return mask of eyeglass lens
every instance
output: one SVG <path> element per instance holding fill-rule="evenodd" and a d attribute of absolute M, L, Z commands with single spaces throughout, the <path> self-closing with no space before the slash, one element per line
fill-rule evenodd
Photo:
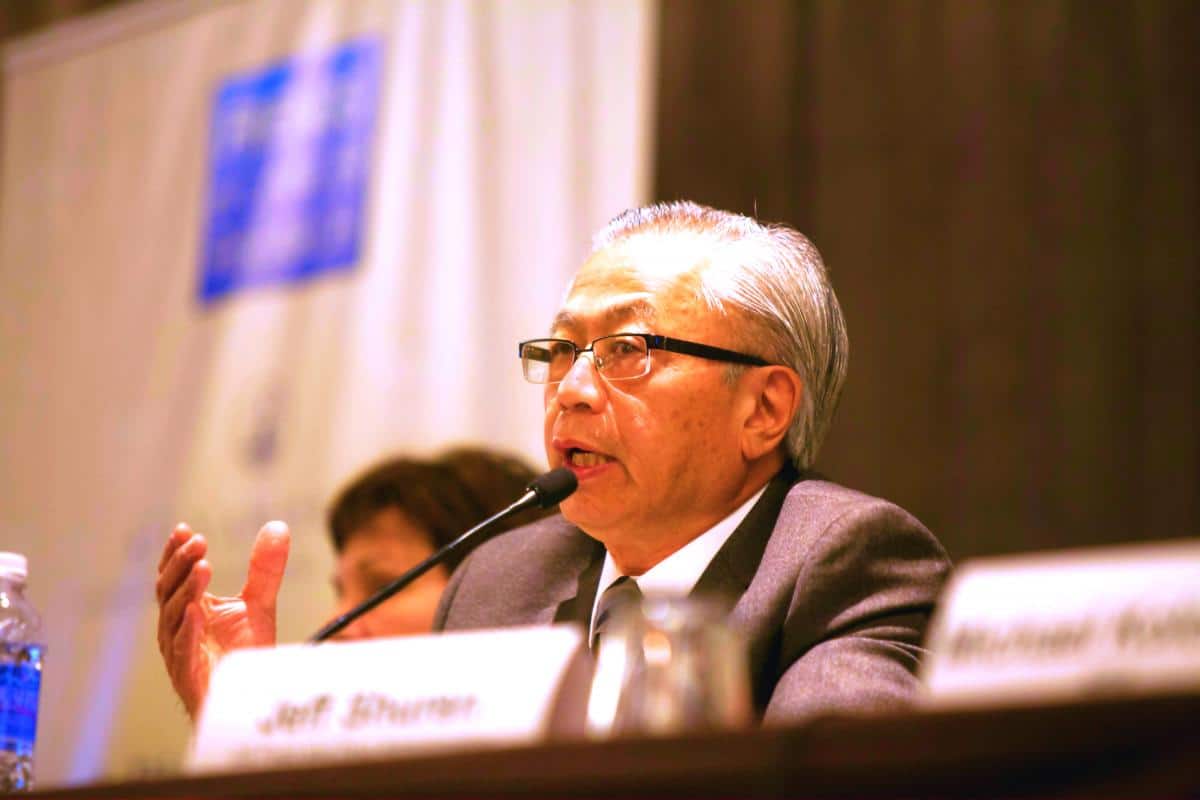
<path fill-rule="evenodd" d="M 616 335 L 599 338 L 592 343 L 592 351 L 597 370 L 608 379 L 618 379 L 639 377 L 648 371 L 647 344 L 641 337 Z M 538 340 L 526 343 L 522 349 L 522 362 L 526 380 L 537 383 L 559 382 L 564 378 L 576 359 L 576 348 L 570 343 L 552 340 Z"/>

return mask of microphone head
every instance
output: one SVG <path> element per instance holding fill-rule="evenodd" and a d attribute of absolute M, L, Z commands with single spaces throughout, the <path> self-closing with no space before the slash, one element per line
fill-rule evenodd
<path fill-rule="evenodd" d="M 546 508 L 557 504 L 572 494 L 578 486 L 578 481 L 574 473 L 568 467 L 558 467 L 534 479 L 526 488 L 536 494 L 539 507 Z"/>

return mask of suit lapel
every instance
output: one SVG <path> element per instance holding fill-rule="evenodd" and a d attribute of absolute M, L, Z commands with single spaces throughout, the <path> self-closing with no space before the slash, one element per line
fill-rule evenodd
<path fill-rule="evenodd" d="M 762 556 L 788 492 L 800 476 L 789 463 L 772 479 L 761 497 L 718 552 L 700 578 L 693 590 L 693 594 L 723 598 L 730 608 L 749 586 L 759 566 Z"/>
<path fill-rule="evenodd" d="M 604 545 L 573 527 L 571 532 L 579 539 L 577 546 L 573 547 L 569 562 L 561 573 L 561 577 L 548 587 L 548 613 L 552 612 L 553 623 L 576 622 L 586 626 L 590 623 L 591 613 L 602 569 L 605 552 Z"/>
<path fill-rule="evenodd" d="M 723 597 L 731 607 L 751 583 L 788 491 L 801 476 L 788 464 L 772 479 L 763 495 L 706 568 L 693 590 L 693 594 Z M 604 545 L 571 525 L 569 534 L 575 538 L 559 569 L 547 572 L 558 577 L 546 587 L 543 619 L 550 619 L 554 622 L 576 622 L 585 626 L 589 624 L 605 556 Z"/>

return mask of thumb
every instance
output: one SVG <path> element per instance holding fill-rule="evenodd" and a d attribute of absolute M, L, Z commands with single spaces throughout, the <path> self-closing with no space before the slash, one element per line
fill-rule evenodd
<path fill-rule="evenodd" d="M 251 552 L 248 574 L 241 595 L 248 608 L 254 607 L 273 612 L 286 566 L 290 542 L 290 530 L 283 521 L 272 521 L 263 526 L 258 533 Z"/>

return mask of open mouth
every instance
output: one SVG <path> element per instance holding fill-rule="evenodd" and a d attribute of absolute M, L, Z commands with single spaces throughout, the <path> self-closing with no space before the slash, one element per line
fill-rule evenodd
<path fill-rule="evenodd" d="M 566 463 L 571 466 L 581 468 L 586 468 L 599 466 L 612 460 L 611 458 L 602 454 L 577 448 L 570 448 L 566 451 L 565 458 Z"/>

